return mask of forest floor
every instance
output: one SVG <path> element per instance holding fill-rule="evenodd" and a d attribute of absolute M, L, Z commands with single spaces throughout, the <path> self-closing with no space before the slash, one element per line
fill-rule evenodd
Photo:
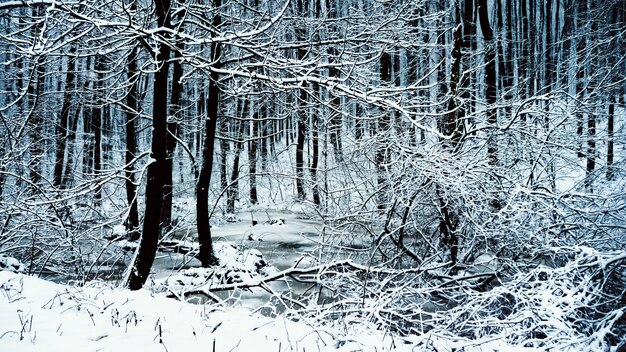
<path fill-rule="evenodd" d="M 341 243 L 342 257 L 334 256 L 330 246 L 318 246 L 327 240 L 323 223 L 300 209 L 266 211 L 259 208 L 240 212 L 237 217 L 223 217 L 212 226 L 220 267 L 209 270 L 201 268 L 191 254 L 160 250 L 153 268 L 153 275 L 144 289 L 135 292 L 119 287 L 120 280 L 57 283 L 6 270 L 0 273 L 0 351 L 66 351 L 70 345 L 73 351 L 245 351 L 495 351 L 601 351 L 590 344 L 605 341 L 602 328 L 592 332 L 591 338 L 580 332 L 571 319 L 580 315 L 581 310 L 596 293 L 581 291 L 581 284 L 595 281 L 598 270 L 608 273 L 609 264 L 621 263 L 626 257 L 622 252 L 605 257 L 590 249 L 575 249 L 564 254 L 574 259 L 568 264 L 552 269 L 538 267 L 536 272 L 520 273 L 492 291 L 465 295 L 465 304 L 429 318 L 438 324 L 419 334 L 418 326 L 411 328 L 414 333 L 400 334 L 381 327 L 375 315 L 385 312 L 388 306 L 384 293 L 378 301 L 363 298 L 361 311 L 354 311 L 353 306 L 333 305 L 333 292 L 310 294 L 315 284 L 298 282 L 279 274 L 293 269 L 324 265 L 346 257 L 347 244 L 359 248 L 361 238 L 351 233 L 342 244 L 333 234 L 333 244 Z M 170 240 L 192 251 L 196 250 L 193 231 L 173 233 Z M 598 327 L 614 325 L 626 310 L 623 306 L 602 323 Z M 20 265 L 7 259 L 4 267 L 24 272 Z M 252 287 L 242 289 L 213 289 L 247 283 Z M 389 302 L 401 314 L 408 307 L 399 306 L 390 298 Z M 457 335 L 453 330 L 472 331 L 476 336 Z M 505 301 L 513 304 L 504 315 Z M 294 302 L 307 312 L 303 314 L 290 302 Z M 266 277 L 277 278 L 259 284 Z M 190 290 L 201 294 L 186 295 Z M 314 295 L 318 301 L 306 300 Z M 544 282 L 543 275 L 552 278 Z"/>
<path fill-rule="evenodd" d="M 379 331 L 375 327 L 345 322 L 324 326 L 303 319 L 296 322 L 279 313 L 269 314 L 260 308 L 269 303 L 271 295 L 260 289 L 223 291 L 216 295 L 224 299 L 221 303 L 194 304 L 166 297 L 155 292 L 155 287 L 174 281 L 181 282 L 181 272 L 197 270 L 195 260 L 186 255 L 160 251 L 154 266 L 152 286 L 136 292 L 116 287 L 112 282 L 92 281 L 83 286 L 56 283 L 9 271 L 0 271 L 0 351 L 66 351 L 69 345 L 75 351 L 118 351 L 122 350 L 161 351 L 355 351 L 411 350 L 409 340 L 403 341 Z M 302 213 L 282 211 L 245 211 L 236 220 L 215 225 L 212 230 L 216 239 L 216 251 L 226 271 L 253 269 L 261 254 L 268 263 L 268 272 L 273 273 L 298 265 L 307 266 L 320 239 L 321 223 L 304 217 Z M 297 283 L 278 280 L 271 283 L 276 291 L 297 290 Z M 245 257 L 257 255 L 250 263 Z M 257 223 L 252 226 L 253 217 Z"/>

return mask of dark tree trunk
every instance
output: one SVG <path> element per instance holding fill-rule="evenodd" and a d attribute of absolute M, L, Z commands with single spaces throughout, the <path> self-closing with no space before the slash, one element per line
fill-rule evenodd
<path fill-rule="evenodd" d="M 585 187 L 588 192 L 593 193 L 593 174 L 595 170 L 596 162 L 596 118 L 595 113 L 587 113 L 587 148 L 586 155 L 587 159 L 586 166 L 586 170 Z"/>
<path fill-rule="evenodd" d="M 269 121 L 263 121 L 261 124 L 259 147 L 260 145 L 260 155 L 259 159 L 261 160 L 261 170 L 266 172 L 268 158 L 269 146 L 269 141 L 270 137 L 269 130 Z"/>
<path fill-rule="evenodd" d="M 66 165 L 65 166 L 61 183 L 61 188 L 66 188 L 71 183 L 72 177 L 74 170 L 72 160 L 74 160 L 74 152 L 77 133 L 79 117 L 78 119 L 79 109 L 75 109 L 74 113 L 69 122 L 69 126 L 67 132 L 67 157 L 65 161 Z M 86 81 L 84 86 L 87 86 Z"/>
<path fill-rule="evenodd" d="M 486 89 L 487 121 L 489 125 L 493 130 L 488 140 L 487 153 L 490 166 L 496 166 L 498 161 L 496 133 L 495 129 L 497 124 L 497 111 L 495 106 L 496 100 L 497 79 L 496 76 L 496 60 L 495 55 L 496 51 L 494 39 L 494 35 L 489 22 L 487 0 L 478 0 L 478 9 L 481 28 L 485 42 L 485 81 Z"/>
<path fill-rule="evenodd" d="M 313 201 L 315 205 L 321 205 L 321 200 L 320 196 L 318 179 L 319 151 L 319 143 L 318 116 L 317 109 L 313 109 L 311 116 L 310 126 L 312 143 L 312 160 L 311 164 L 310 171 L 312 182 L 312 190 Z M 314 91 L 318 91 L 315 88 Z"/>
<path fill-rule="evenodd" d="M 103 56 L 97 55 L 95 61 L 95 70 L 97 77 L 96 81 L 94 83 L 94 107 L 92 110 L 92 126 L 91 128 L 94 133 L 93 156 L 93 167 L 92 172 L 96 179 L 102 168 L 102 158 L 101 154 L 102 148 L 102 121 L 104 105 L 104 85 L 103 78 L 105 69 Z M 98 185 L 95 190 L 94 197 L 95 204 L 100 204 L 101 199 L 102 188 L 99 181 L 96 181 Z"/>
<path fill-rule="evenodd" d="M 297 125 L 296 148 L 295 156 L 296 180 L 296 185 L 297 199 L 302 201 L 306 199 L 306 195 L 304 185 L 304 154 L 306 127 L 306 122 L 307 120 L 305 108 L 307 99 L 307 94 L 305 88 L 306 83 L 302 82 L 302 87 L 298 90 L 299 94 L 298 102 L 299 108 L 297 114 Z M 299 25 L 295 30 L 297 42 L 303 43 L 305 40 L 305 29 Z M 304 16 L 306 14 L 307 4 L 302 0 L 297 0 L 297 12 L 300 16 Z M 301 60 L 305 59 L 308 49 L 302 46 L 297 49 L 297 58 Z"/>
<path fill-rule="evenodd" d="M 378 193 L 377 206 L 378 210 L 383 211 L 387 208 L 388 197 L 387 196 L 387 183 L 386 166 L 387 158 L 386 153 L 387 147 L 382 136 L 386 136 L 390 131 L 390 117 L 388 112 L 383 112 L 378 120 L 378 130 L 379 138 L 375 158 L 375 162 L 377 170 L 377 181 Z M 382 84 L 389 84 L 391 79 L 391 72 L 392 58 L 390 53 L 386 51 L 382 53 L 380 60 L 380 79 Z"/>
<path fill-rule="evenodd" d="M 83 109 L 82 119 L 83 141 L 82 151 L 83 150 L 82 174 L 86 175 L 92 172 L 93 160 L 94 156 L 93 155 L 94 150 L 93 145 L 92 122 L 93 109 L 86 106 Z M 90 80 L 87 80 L 85 86 L 87 90 L 90 86 L 92 90 L 96 89 L 96 83 Z M 92 57 L 87 57 L 86 69 L 90 71 L 93 70 L 92 65 Z"/>
<path fill-rule="evenodd" d="M 253 114 L 252 120 L 250 124 L 250 136 L 248 144 L 248 151 L 249 173 L 249 196 L 250 204 L 253 205 L 258 204 L 257 187 L 256 183 L 257 161 L 257 149 L 258 141 L 257 143 L 258 133 L 259 107 L 255 106 L 255 110 Z"/>
<path fill-rule="evenodd" d="M 220 93 L 218 85 L 219 74 L 211 70 L 208 86 L 208 92 L 207 115 L 205 127 L 205 138 L 202 156 L 202 162 L 196 187 L 197 205 L 196 203 L 197 219 L 197 227 L 199 246 L 199 253 L 198 257 L 203 267 L 206 267 L 218 264 L 218 261 L 214 254 L 213 250 L 209 219 L 208 198 L 213 163 L 214 147 L 218 114 Z M 215 69 L 220 69 L 220 64 L 221 48 L 219 43 L 213 42 L 211 46 L 212 61 Z M 219 29 L 221 25 L 221 17 L 218 11 L 214 16 L 213 21 L 213 27 Z M 214 8 L 219 9 L 221 6 L 221 0 L 215 0 Z"/>
<path fill-rule="evenodd" d="M 615 103 L 612 99 L 609 105 L 608 110 L 607 133 L 608 131 L 607 152 L 607 166 L 606 179 L 610 181 L 615 178 L 615 172 L 613 164 L 614 162 L 614 129 L 615 123 L 614 119 L 615 111 Z"/>
<path fill-rule="evenodd" d="M 477 50 L 477 13 L 476 0 L 463 0 L 464 6 L 463 12 L 459 14 L 462 18 L 460 24 L 462 24 L 463 32 L 458 34 L 462 36 L 459 44 L 461 45 L 459 64 L 459 69 L 469 68 L 473 55 L 471 54 Z M 455 119 L 454 133 L 460 138 L 460 135 L 467 125 L 471 125 L 476 123 L 472 115 L 475 109 L 476 99 L 472 99 L 472 91 L 469 87 L 475 84 L 476 79 L 472 73 L 460 74 L 464 71 L 459 71 L 458 77 L 457 90 L 456 94 L 462 98 L 455 102 L 459 111 L 457 115 L 462 118 Z M 466 66 L 461 68 L 461 63 Z"/>
<path fill-rule="evenodd" d="M 576 84 L 576 89 L 577 99 L 580 101 L 584 101 L 586 96 L 585 81 L 585 65 L 580 61 L 583 61 L 586 50 L 586 43 L 585 36 L 583 35 L 578 37 L 577 41 L 577 56 L 575 59 L 577 67 Z M 581 110 L 577 112 L 576 117 L 577 134 L 580 139 L 578 146 L 578 157 L 584 157 L 582 137 L 584 130 L 584 114 L 581 108 Z M 579 0 L 577 4 L 577 12 L 575 18 L 577 32 L 580 33 L 586 21 L 581 18 L 587 13 L 587 1 L 583 0 Z"/>
<path fill-rule="evenodd" d="M 304 151 L 306 128 L 306 113 L 303 108 L 300 108 L 297 123 L 297 128 L 296 151 L 295 155 L 296 169 L 296 180 L 297 200 L 306 200 L 306 193 L 304 187 Z M 306 98 L 306 92 L 302 87 L 300 90 L 300 96 L 301 102 L 304 102 Z"/>
<path fill-rule="evenodd" d="M 330 142 L 333 148 L 335 161 L 339 163 L 343 162 L 342 144 L 341 135 L 342 120 L 341 107 L 341 100 L 339 96 L 333 95 L 331 99 L 329 108 L 330 112 L 329 125 L 328 124 Z M 336 67 L 332 66 L 329 69 L 329 77 L 332 78 L 339 79 L 339 71 Z M 332 60 L 336 62 L 336 50 L 333 46 L 328 49 L 328 55 Z M 332 95 L 334 93 L 330 92 L 328 93 Z"/>
<path fill-rule="evenodd" d="M 365 110 L 360 102 L 356 102 L 356 116 L 354 128 L 354 138 L 358 141 L 362 138 L 364 134 L 363 119 L 365 114 Z"/>
<path fill-rule="evenodd" d="M 181 111 L 181 97 L 183 89 L 183 84 L 181 80 L 183 75 L 182 63 L 181 62 L 182 57 L 181 52 L 183 49 L 183 44 L 177 43 L 172 66 L 173 73 L 172 76 L 172 87 L 169 110 L 169 115 L 174 117 L 175 120 L 167 122 L 166 147 L 166 163 L 164 177 L 164 198 L 162 208 L 162 222 L 164 227 L 168 229 L 172 227 L 173 180 L 173 166 L 179 126 L 179 122 Z"/>
<path fill-rule="evenodd" d="M 461 140 L 460 123 L 465 117 L 465 110 L 461 108 L 457 108 L 457 98 L 461 77 L 461 61 L 463 60 L 462 49 L 464 46 L 464 39 L 460 24 L 468 25 L 468 18 L 463 18 L 458 3 L 455 7 L 455 20 L 458 25 L 453 33 L 452 63 L 449 92 L 448 111 L 446 115 L 446 119 L 443 124 L 443 133 L 450 138 L 442 144 L 447 149 L 453 151 L 457 149 Z M 442 243 L 450 248 L 450 261 L 451 271 L 455 272 L 458 259 L 458 245 L 459 241 L 457 230 L 459 218 L 456 210 L 453 205 L 445 199 L 438 183 L 436 186 L 436 195 L 439 205 L 439 211 L 441 215 L 439 226 L 439 230 L 442 237 Z M 469 15 L 466 11 L 465 16 Z"/>
<path fill-rule="evenodd" d="M 68 60 L 63 101 L 59 121 L 56 130 L 56 143 L 55 160 L 53 185 L 58 188 L 62 186 L 63 168 L 65 164 L 65 158 L 66 146 L 68 135 L 68 125 L 71 108 L 73 91 L 75 83 L 75 70 L 76 56 L 74 56 L 76 50 L 73 46 L 70 50 L 70 55 Z"/>
<path fill-rule="evenodd" d="M 44 91 L 45 77 L 45 58 L 40 56 L 35 59 L 33 70 L 35 70 L 35 77 L 28 87 L 29 113 L 28 122 L 30 130 L 30 138 L 29 151 L 31 155 L 30 170 L 30 181 L 35 185 L 39 183 L 42 178 L 42 170 L 41 163 L 43 155 L 43 125 L 44 121 L 43 114 L 43 109 L 41 106 L 41 98 Z"/>
<path fill-rule="evenodd" d="M 42 108 L 41 99 L 44 92 L 45 80 L 45 70 L 46 60 L 44 56 L 40 55 L 34 58 L 32 71 L 33 75 L 29 83 L 27 90 L 29 109 L 27 120 L 30 133 L 30 143 L 28 147 L 30 155 L 29 178 L 33 185 L 37 185 L 42 180 L 42 169 L 41 165 L 44 155 L 44 132 L 44 116 L 44 109 Z M 31 9 L 31 18 L 38 18 L 43 15 L 43 7 L 34 5 Z M 32 26 L 32 36 L 36 42 L 39 38 L 39 34 L 41 29 L 39 25 Z M 33 41 L 33 45 L 37 44 Z"/>
<path fill-rule="evenodd" d="M 237 135 L 235 137 L 236 141 L 235 150 L 229 188 L 227 192 L 227 200 L 226 213 L 234 213 L 235 209 L 235 202 L 238 198 L 239 193 L 238 189 L 239 185 L 238 181 L 239 177 L 240 156 L 242 151 L 245 138 L 245 129 L 246 125 L 243 119 L 244 116 L 247 116 L 246 112 L 248 104 L 248 100 L 243 100 L 241 109 L 242 113 L 242 119 L 238 121 Z"/>
<path fill-rule="evenodd" d="M 442 132 L 450 139 L 443 144 L 455 149 L 461 138 L 460 123 L 465 117 L 465 111 L 457 106 L 457 98 L 461 76 L 461 68 L 463 41 L 463 34 L 460 26 L 457 26 L 453 33 L 452 65 L 450 74 L 449 95 L 446 118 L 444 122 Z M 455 17 L 458 24 L 462 23 L 461 12 L 457 5 L 455 12 Z M 445 82 L 444 78 L 440 76 L 441 82 Z"/>
<path fill-rule="evenodd" d="M 219 125 L 220 126 L 221 138 L 219 138 L 220 154 L 219 166 L 220 174 L 220 187 L 222 191 L 226 190 L 228 186 L 228 182 L 227 161 L 228 157 L 229 143 L 227 139 L 229 138 L 229 133 L 228 122 L 222 118 Z"/>
<path fill-rule="evenodd" d="M 259 107 L 255 106 L 255 110 L 256 109 L 252 115 L 252 120 L 250 123 L 250 138 L 248 142 L 248 176 L 250 183 L 250 204 L 253 205 L 258 204 L 259 202 L 256 189 L 256 165 L 258 140 L 259 126 Z"/>
<path fill-rule="evenodd" d="M 146 188 L 146 204 L 142 235 L 136 257 L 131 269 L 128 281 L 128 287 L 132 290 L 138 290 L 143 286 L 147 279 L 156 254 L 161 224 L 161 212 L 163 200 L 163 189 L 164 181 L 163 177 L 166 160 L 166 150 L 168 82 L 168 76 L 170 49 L 167 45 L 162 45 L 157 40 L 156 44 L 157 54 L 156 61 L 159 66 L 154 76 L 153 110 L 153 121 L 151 155 L 152 162 L 148 166 Z M 169 15 L 170 0 L 155 0 L 155 10 L 159 27 L 170 27 Z"/>
<path fill-rule="evenodd" d="M 127 203 L 129 207 L 128 216 L 125 225 L 131 241 L 136 241 L 140 239 L 139 224 L 139 218 L 137 200 L 136 198 L 137 194 L 135 182 L 135 173 L 134 164 L 137 153 L 136 128 L 137 120 L 139 114 L 138 93 L 138 85 L 139 81 L 137 63 L 138 47 L 134 47 L 127 60 L 128 78 L 131 83 L 126 98 L 127 109 L 126 112 L 126 141 L 125 164 L 124 170 L 126 179 L 125 183 Z"/>

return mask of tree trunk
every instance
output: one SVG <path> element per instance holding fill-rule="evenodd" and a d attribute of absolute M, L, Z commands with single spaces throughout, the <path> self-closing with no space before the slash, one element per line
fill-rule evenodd
<path fill-rule="evenodd" d="M 444 145 L 455 149 L 460 141 L 461 137 L 460 127 L 460 123 L 465 117 L 465 110 L 458 108 L 457 98 L 461 77 L 461 67 L 463 42 L 463 33 L 460 25 L 462 21 L 460 10 L 456 4 L 455 17 L 458 24 L 453 34 L 452 65 L 450 71 L 449 96 L 448 101 L 447 112 L 445 116 L 445 120 L 442 125 L 442 131 L 450 140 L 444 141 Z M 440 82 L 445 82 L 445 78 L 441 74 L 437 77 Z"/>
<path fill-rule="evenodd" d="M 66 188 L 70 185 L 74 171 L 72 160 L 73 162 L 74 158 L 74 152 L 77 134 L 78 125 L 79 117 L 79 109 L 76 109 L 71 117 L 69 122 L 69 126 L 67 132 L 67 157 L 65 160 L 66 165 L 65 166 L 61 183 L 61 188 Z M 85 89 L 88 85 L 85 81 L 84 85 Z"/>
<path fill-rule="evenodd" d="M 235 151 L 229 187 L 227 191 L 227 200 L 226 213 L 234 213 L 235 209 L 235 202 L 238 198 L 239 193 L 238 188 L 239 168 L 241 151 L 242 151 L 245 138 L 245 129 L 246 125 L 244 121 L 243 117 L 247 115 L 246 112 L 248 104 L 248 100 L 244 100 L 241 107 L 242 115 L 238 123 L 237 135 L 235 137 L 237 140 L 235 147 Z"/>
<path fill-rule="evenodd" d="M 43 110 L 41 106 L 41 98 L 44 91 L 45 77 L 45 58 L 39 55 L 35 60 L 33 69 L 35 72 L 34 79 L 30 83 L 28 88 L 29 108 L 30 108 L 28 122 L 30 129 L 30 140 L 29 149 L 31 161 L 30 164 L 30 181 L 35 185 L 39 183 L 42 178 L 42 170 L 41 163 L 43 156 L 43 116 Z"/>
<path fill-rule="evenodd" d="M 496 133 L 495 129 L 497 126 L 497 111 L 495 106 L 496 100 L 496 90 L 497 86 L 496 69 L 496 60 L 495 55 L 496 51 L 493 33 L 489 22 L 487 0 L 478 0 L 478 9 L 481 28 L 485 42 L 485 75 L 487 114 L 487 123 L 493 129 L 489 137 L 487 150 L 489 165 L 496 166 L 498 162 Z"/>
<path fill-rule="evenodd" d="M 134 164 L 137 153 L 136 128 L 137 120 L 139 114 L 138 93 L 139 72 L 137 66 L 137 57 L 139 50 L 136 45 L 132 50 L 127 60 L 128 78 L 131 83 L 126 98 L 127 109 L 126 112 L 126 141 L 125 164 L 124 170 L 125 172 L 125 183 L 127 203 L 129 207 L 128 215 L 125 225 L 131 241 L 136 241 L 140 239 L 139 224 L 139 218 L 137 200 L 136 198 L 137 194 L 135 182 L 135 173 Z"/>
<path fill-rule="evenodd" d="M 92 173 L 96 179 L 102 168 L 102 158 L 101 154 L 102 148 L 102 121 L 104 106 L 104 87 L 103 78 L 105 69 L 103 56 L 97 55 L 95 61 L 95 70 L 97 77 L 94 83 L 94 107 L 92 110 L 92 126 L 91 128 L 94 133 L 93 156 L 93 166 Z M 102 187 L 101 186 L 99 180 L 96 180 L 97 184 L 94 194 L 94 203 L 99 204 L 101 200 Z"/>
<path fill-rule="evenodd" d="M 127 285 L 132 290 L 138 290 L 143 286 L 147 279 L 156 254 L 161 224 L 161 212 L 163 200 L 163 189 L 164 181 L 163 177 L 166 160 L 166 135 L 168 87 L 168 76 L 170 49 L 167 45 L 163 45 L 156 41 L 156 60 L 158 68 L 154 76 L 153 95 L 153 119 L 151 157 L 152 161 L 148 166 L 146 188 L 146 204 L 142 235 L 137 253 L 130 272 Z M 170 0 L 155 0 L 155 10 L 159 27 L 170 27 L 169 18 Z"/>
<path fill-rule="evenodd" d="M 219 125 L 220 126 L 221 138 L 219 138 L 219 146 L 220 158 L 219 162 L 220 178 L 220 187 L 222 191 L 226 190 L 228 186 L 228 176 L 227 167 L 229 144 L 228 140 L 229 136 L 229 131 L 228 124 L 226 120 L 222 119 Z"/>
<path fill-rule="evenodd" d="M 253 205 L 258 204 L 257 187 L 256 181 L 257 163 L 257 139 L 258 133 L 259 107 L 255 106 L 255 110 L 253 114 L 251 123 L 250 124 L 250 135 L 248 145 L 248 152 L 249 174 L 249 196 L 250 204 Z"/>
<path fill-rule="evenodd" d="M 297 199 L 302 201 L 306 199 L 306 193 L 304 189 L 304 151 L 306 128 L 306 113 L 302 107 L 298 111 L 297 128 L 296 151 L 295 157 L 296 167 L 296 181 Z M 300 101 L 303 102 L 306 100 L 306 93 L 304 88 L 300 88 Z"/>
<path fill-rule="evenodd" d="M 304 187 L 304 152 L 306 128 L 306 122 L 307 120 L 305 106 L 306 106 L 307 96 L 305 88 L 306 82 L 301 82 L 302 87 L 298 89 L 299 95 L 298 102 L 299 108 L 297 112 L 297 125 L 296 148 L 295 156 L 296 180 L 296 185 L 297 199 L 301 201 L 306 200 L 306 195 Z M 297 42 L 302 43 L 305 41 L 305 31 L 303 27 L 299 26 L 295 28 L 296 40 Z M 306 5 L 303 0 L 297 0 L 297 15 L 304 16 L 306 12 Z M 297 49 L 297 59 L 304 60 L 308 49 L 302 46 Z"/>
<path fill-rule="evenodd" d="M 586 165 L 586 170 L 585 187 L 588 192 L 593 193 L 593 174 L 595 170 L 596 162 L 596 144 L 595 140 L 596 136 L 596 118 L 595 113 L 587 113 L 587 147 L 586 156 L 587 160 Z"/>
<path fill-rule="evenodd" d="M 208 85 L 208 92 L 207 115 L 205 123 L 205 138 L 202 156 L 202 162 L 196 187 L 196 192 L 197 202 L 196 206 L 197 216 L 197 227 L 199 246 L 199 253 L 198 257 L 203 267 L 217 265 L 218 261 L 214 254 L 213 250 L 209 219 L 208 198 L 213 163 L 214 147 L 218 114 L 220 93 L 218 85 L 219 74 L 211 70 Z M 212 61 L 215 69 L 220 69 L 220 64 L 221 48 L 219 43 L 213 42 L 211 46 Z M 221 16 L 217 11 L 213 19 L 213 27 L 219 29 L 221 25 Z M 214 8 L 219 9 L 221 6 L 221 0 L 215 0 Z"/>
<path fill-rule="evenodd" d="M 177 43 L 172 68 L 173 72 L 172 77 L 172 88 L 170 100 L 169 115 L 175 119 L 167 122 L 166 147 L 166 163 L 164 177 L 164 198 L 162 208 L 162 222 L 164 227 L 168 229 L 172 228 L 173 180 L 173 165 L 178 133 L 181 110 L 180 102 L 183 89 L 183 84 L 181 80 L 183 75 L 183 71 L 181 61 L 182 57 L 181 52 L 183 49 L 183 43 Z"/>
<path fill-rule="evenodd" d="M 615 123 L 614 119 L 615 103 L 611 97 L 611 102 L 609 103 L 608 112 L 607 131 L 608 129 L 607 138 L 608 136 L 607 147 L 607 165 L 606 180 L 612 181 L 615 177 L 615 172 L 613 164 L 614 162 L 614 129 Z"/>
<path fill-rule="evenodd" d="M 315 205 L 321 205 L 321 201 L 319 189 L 318 179 L 319 151 L 319 145 L 318 114 L 316 109 L 313 109 L 311 116 L 310 128 L 311 132 L 312 146 L 312 160 L 311 164 L 310 171 L 312 182 L 312 190 L 313 201 Z M 318 91 L 316 88 L 314 91 Z"/>
<path fill-rule="evenodd" d="M 83 152 L 82 163 L 82 174 L 87 175 L 92 171 L 93 159 L 93 153 L 94 151 L 93 146 L 92 123 L 92 119 L 93 109 L 86 106 L 83 107 L 82 122 L 82 141 L 83 143 L 82 148 Z M 84 88 L 87 91 L 96 89 L 96 83 L 92 80 L 87 80 Z M 92 66 L 92 57 L 87 57 L 86 70 L 91 71 L 95 69 Z"/>
<path fill-rule="evenodd" d="M 387 147 L 383 136 L 386 136 L 390 131 L 390 117 L 388 112 L 383 112 L 378 119 L 378 134 L 379 138 L 375 157 L 375 161 L 377 172 L 377 185 L 378 189 L 377 206 L 378 210 L 383 211 L 387 208 L 387 203 L 389 200 L 387 196 L 387 183 L 386 166 L 387 158 L 386 153 Z M 388 51 L 384 51 L 381 56 L 380 61 L 380 78 L 381 84 L 389 84 L 391 79 L 391 67 L 392 59 L 391 55 Z"/>
<path fill-rule="evenodd" d="M 329 92 L 332 96 L 329 107 L 330 115 L 328 128 L 329 130 L 329 138 L 333 149 L 335 160 L 338 163 L 343 162 L 342 144 L 341 135 L 342 120 L 341 107 L 341 98 L 330 91 Z M 340 79 L 339 71 L 336 67 L 332 66 L 329 69 L 329 77 L 331 78 Z M 336 50 L 333 46 L 328 49 L 328 55 L 334 63 L 337 61 L 336 56 Z"/>
<path fill-rule="evenodd" d="M 68 61 L 63 100 L 59 121 L 56 130 L 56 143 L 53 185 L 58 188 L 62 186 L 63 167 L 65 164 L 65 158 L 66 146 L 68 135 L 68 122 L 71 108 L 73 91 L 75 83 L 75 70 L 76 56 L 74 56 L 76 49 L 71 46 Z"/>

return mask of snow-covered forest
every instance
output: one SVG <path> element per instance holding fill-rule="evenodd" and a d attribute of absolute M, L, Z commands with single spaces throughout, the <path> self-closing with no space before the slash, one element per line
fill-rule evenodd
<path fill-rule="evenodd" d="M 0 0 L 0 351 L 149 351 L 626 351 L 626 0 Z"/>

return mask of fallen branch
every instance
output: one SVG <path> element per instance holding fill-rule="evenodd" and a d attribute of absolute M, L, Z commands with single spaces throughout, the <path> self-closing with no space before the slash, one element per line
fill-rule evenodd
<path fill-rule="evenodd" d="M 255 287 L 260 287 L 270 282 L 289 277 L 294 280 L 307 283 L 316 283 L 320 280 L 305 278 L 303 276 L 318 276 L 326 273 L 349 272 L 366 272 L 372 274 L 377 274 L 394 275 L 411 273 L 418 274 L 433 270 L 440 268 L 440 266 L 424 268 L 411 268 L 399 270 L 376 267 L 369 267 L 355 262 L 351 260 L 343 260 L 307 268 L 302 268 L 292 267 L 271 275 L 252 279 L 241 282 L 213 285 L 209 283 L 203 286 L 196 287 L 191 290 L 181 292 L 180 296 L 187 297 L 191 295 L 209 295 L 210 292 L 214 292 L 238 289 L 247 289 Z M 171 294 L 167 297 L 174 298 L 179 298 L 178 295 Z"/>

